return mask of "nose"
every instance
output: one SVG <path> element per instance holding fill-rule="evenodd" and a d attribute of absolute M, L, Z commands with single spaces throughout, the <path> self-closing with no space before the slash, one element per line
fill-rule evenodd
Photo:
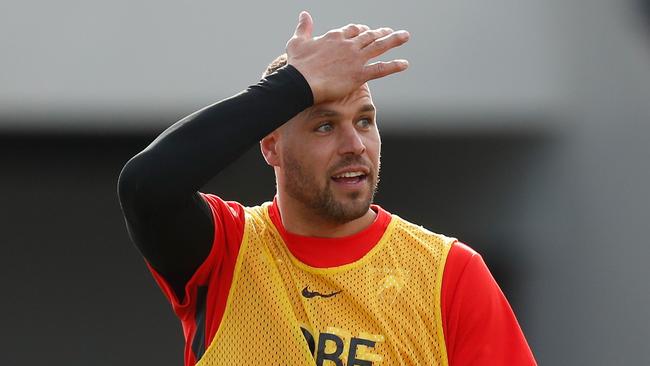
<path fill-rule="evenodd" d="M 366 147 L 361 134 L 356 128 L 352 127 L 341 129 L 341 141 L 339 147 L 339 153 L 342 155 L 349 154 L 360 155 L 366 151 Z"/>

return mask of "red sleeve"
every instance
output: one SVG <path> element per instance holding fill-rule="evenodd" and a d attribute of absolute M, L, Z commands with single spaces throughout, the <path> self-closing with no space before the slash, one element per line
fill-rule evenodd
<path fill-rule="evenodd" d="M 489 271 L 480 255 L 464 244 L 457 242 L 452 245 L 448 255 L 443 276 L 442 291 L 442 313 L 443 329 L 450 366 L 479 365 L 537 365 L 535 360 L 512 310 L 504 295 Z"/>
<path fill-rule="evenodd" d="M 205 261 L 201 264 L 185 286 L 185 297 L 181 303 L 171 287 L 161 275 L 147 263 L 148 267 L 156 281 L 171 304 L 176 315 L 181 321 L 186 342 L 185 347 L 185 365 L 194 365 L 211 342 L 217 330 L 224 311 L 243 234 L 245 219 L 244 209 L 242 205 L 236 202 L 225 201 L 214 195 L 201 193 L 202 197 L 210 207 L 214 221 L 214 239 L 211 250 Z"/>

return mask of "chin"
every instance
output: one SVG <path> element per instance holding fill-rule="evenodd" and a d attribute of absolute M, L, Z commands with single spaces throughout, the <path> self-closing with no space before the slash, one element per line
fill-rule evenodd
<path fill-rule="evenodd" d="M 330 217 L 335 218 L 336 221 L 343 223 L 358 219 L 366 214 L 370 208 L 372 197 L 363 197 L 349 198 L 340 200 L 336 200 L 336 202 L 329 206 L 327 210 Z"/>

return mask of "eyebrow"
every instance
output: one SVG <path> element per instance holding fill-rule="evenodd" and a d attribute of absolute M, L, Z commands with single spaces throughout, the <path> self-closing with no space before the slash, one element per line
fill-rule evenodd
<path fill-rule="evenodd" d="M 341 113 L 335 110 L 328 109 L 324 108 L 316 108 L 309 113 L 308 120 L 316 117 L 340 117 Z M 357 113 L 373 112 L 377 109 L 371 104 L 364 104 L 358 111 Z"/>

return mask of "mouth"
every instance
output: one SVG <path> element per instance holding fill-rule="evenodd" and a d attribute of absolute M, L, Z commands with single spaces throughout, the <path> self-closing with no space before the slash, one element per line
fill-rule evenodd
<path fill-rule="evenodd" d="M 368 178 L 368 174 L 366 172 L 359 170 L 349 171 L 340 173 L 332 176 L 331 179 L 336 183 L 345 187 L 355 188 L 366 182 Z"/>

